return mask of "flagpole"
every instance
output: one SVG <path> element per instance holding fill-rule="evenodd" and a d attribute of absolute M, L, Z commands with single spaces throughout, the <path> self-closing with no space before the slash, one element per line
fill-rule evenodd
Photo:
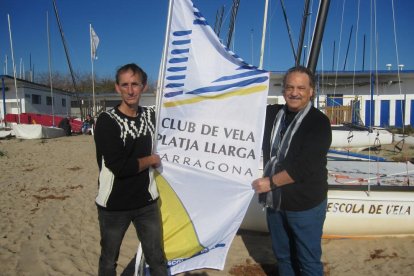
<path fill-rule="evenodd" d="M 161 60 L 158 81 L 156 97 L 156 127 L 153 144 L 153 149 L 155 153 L 156 149 L 156 140 L 158 132 L 159 126 L 160 111 L 161 107 L 162 97 L 162 93 L 164 85 L 164 79 L 166 68 L 166 60 L 170 36 L 169 35 L 171 27 L 172 16 L 172 12 L 174 1 L 175 0 L 170 0 L 169 3 L 167 22 L 166 29 L 164 46 Z"/>
<path fill-rule="evenodd" d="M 268 0 L 266 0 L 265 3 L 265 7 L 263 25 L 262 36 L 261 47 L 260 58 L 259 69 L 263 69 L 263 60 L 264 56 L 265 40 L 267 24 L 268 4 Z"/>
<path fill-rule="evenodd" d="M 93 116 L 96 117 L 96 113 L 95 96 L 95 86 L 94 69 L 94 57 L 95 59 L 93 48 L 94 47 L 93 42 L 92 31 L 92 27 L 90 23 L 90 36 L 91 54 L 91 58 L 92 76 L 92 83 L 93 101 Z M 96 48 L 95 51 L 96 53 Z"/>

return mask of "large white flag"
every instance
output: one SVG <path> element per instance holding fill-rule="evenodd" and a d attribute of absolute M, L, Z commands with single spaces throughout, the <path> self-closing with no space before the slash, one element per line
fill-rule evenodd
<path fill-rule="evenodd" d="M 97 59 L 97 50 L 99 43 L 99 38 L 91 25 L 90 26 L 90 36 L 91 54 L 91 58 L 93 59 Z"/>
<path fill-rule="evenodd" d="M 166 54 L 164 62 L 164 78 L 159 112 L 157 150 L 162 160 L 162 166 L 155 174 L 155 180 L 159 188 L 165 251 L 172 274 L 195 269 L 204 268 L 223 269 L 227 253 L 238 229 L 254 193 L 251 187 L 252 180 L 258 177 L 265 110 L 269 81 L 269 73 L 248 65 L 222 45 L 212 29 L 190 0 L 174 0 Z"/>

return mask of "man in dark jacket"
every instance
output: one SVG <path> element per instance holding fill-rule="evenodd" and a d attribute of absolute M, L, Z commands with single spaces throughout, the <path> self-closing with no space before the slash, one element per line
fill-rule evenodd
<path fill-rule="evenodd" d="M 288 70 L 283 81 L 283 94 L 286 104 L 277 114 L 274 119 L 272 132 L 266 131 L 267 135 L 264 139 L 264 145 L 271 151 L 263 155 L 268 159 L 264 171 L 264 177 L 255 180 L 252 184 L 253 189 L 259 194 L 260 201 L 266 208 L 267 221 L 272 240 L 272 247 L 278 262 L 279 275 L 323 275 L 323 266 L 321 262 L 322 249 L 321 244 L 322 231 L 326 213 L 328 184 L 327 183 L 327 160 L 326 156 L 330 146 L 332 137 L 329 119 L 320 111 L 312 106 L 311 100 L 314 95 L 315 83 L 313 74 L 306 67 L 298 66 Z M 268 115 L 273 114 L 268 110 Z"/>

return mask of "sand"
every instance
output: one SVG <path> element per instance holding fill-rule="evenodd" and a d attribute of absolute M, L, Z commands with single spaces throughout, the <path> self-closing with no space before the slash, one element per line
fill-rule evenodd
<path fill-rule="evenodd" d="M 0 206 L 1 210 L 0 223 L 0 275 L 96 275 L 100 249 L 97 216 L 94 200 L 97 189 L 97 169 L 93 137 L 83 135 L 44 140 L 34 140 L 6 139 L 0 140 Z M 412 275 L 414 270 L 414 236 L 403 238 L 388 238 L 349 240 L 350 239 L 323 240 L 323 259 L 326 275 Z M 271 251 L 269 235 L 262 233 L 240 231 L 234 239 L 227 258 L 225 269 L 220 271 L 206 269 L 181 274 L 183 275 L 278 275 L 275 271 L 275 260 Z M 138 241 L 131 226 L 122 245 L 118 269 L 118 275 L 124 271 L 135 254 Z"/>

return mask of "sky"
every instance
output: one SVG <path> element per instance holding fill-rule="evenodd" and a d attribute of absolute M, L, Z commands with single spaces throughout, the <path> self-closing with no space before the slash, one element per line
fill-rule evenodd
<path fill-rule="evenodd" d="M 150 81 L 157 81 L 165 37 L 168 7 L 168 0 L 55 0 L 73 70 L 77 74 L 89 74 L 92 68 L 90 54 L 89 23 L 93 27 L 100 40 L 97 52 L 98 59 L 94 61 L 94 71 L 97 76 L 113 78 L 116 69 L 121 65 L 132 62 L 137 63 L 148 73 Z M 414 34 L 412 28 L 414 24 L 414 0 L 331 0 L 317 70 L 343 71 L 345 64 L 345 71 L 376 70 L 387 70 L 386 64 L 392 64 L 391 69 L 396 69 L 398 64 L 404 64 L 403 70 L 414 70 Z M 13 75 L 10 36 L 8 20 L 9 17 L 15 65 L 17 77 L 28 77 L 30 68 L 34 69 L 34 82 L 38 74 L 49 72 L 47 25 L 49 25 L 51 58 L 50 63 L 53 72 L 68 74 L 69 70 L 53 6 L 53 0 L 0 0 L 0 74 L 5 74 L 7 65 L 7 75 Z M 237 16 L 233 40 L 230 48 L 248 63 L 259 66 L 265 0 L 241 0 Z M 283 14 L 280 0 L 269 0 L 269 6 L 263 69 L 271 71 L 284 71 L 294 65 L 294 58 Z M 232 0 L 193 0 L 193 2 L 214 29 L 217 10 L 224 6 L 224 14 L 220 37 L 226 43 Z M 284 0 L 295 49 L 298 43 L 303 12 L 304 0 Z M 311 0 L 311 6 L 303 53 L 305 57 L 308 52 L 315 22 L 319 0 Z M 363 48 L 365 35 L 365 55 Z"/>

